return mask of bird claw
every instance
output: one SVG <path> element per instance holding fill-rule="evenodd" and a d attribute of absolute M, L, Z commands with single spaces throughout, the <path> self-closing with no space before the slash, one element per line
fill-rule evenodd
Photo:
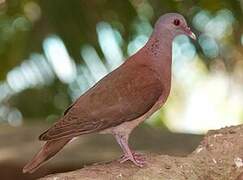
<path fill-rule="evenodd" d="M 145 163 L 145 159 L 141 154 L 134 152 L 133 151 L 132 155 L 124 154 L 119 161 L 121 163 L 123 163 L 129 160 L 133 162 L 136 166 L 143 167 Z"/>

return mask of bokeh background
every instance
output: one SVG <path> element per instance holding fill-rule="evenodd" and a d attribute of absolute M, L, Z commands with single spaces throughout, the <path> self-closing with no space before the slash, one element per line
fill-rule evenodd
<path fill-rule="evenodd" d="M 38 135 L 59 118 L 68 105 L 103 77 L 123 63 L 125 59 L 136 52 L 145 44 L 153 30 L 153 25 L 160 16 L 167 12 L 178 12 L 184 15 L 192 29 L 198 37 L 196 42 L 183 35 L 176 37 L 173 43 L 173 71 L 172 92 L 165 106 L 157 112 L 137 131 L 132 139 L 134 148 L 145 151 L 182 155 L 189 153 L 198 143 L 203 133 L 210 129 L 215 129 L 226 126 L 240 124 L 243 118 L 243 20 L 243 0 L 237 0 L 170 0 L 69 0 L 0 0 L 0 175 L 6 179 L 34 179 L 50 173 L 80 168 L 85 164 L 102 161 L 106 161 L 119 157 L 119 148 L 111 137 L 106 136 L 102 137 L 94 135 L 81 138 L 71 144 L 51 162 L 33 175 L 22 175 L 21 169 L 24 164 L 39 148 L 41 144 L 37 139 Z"/>

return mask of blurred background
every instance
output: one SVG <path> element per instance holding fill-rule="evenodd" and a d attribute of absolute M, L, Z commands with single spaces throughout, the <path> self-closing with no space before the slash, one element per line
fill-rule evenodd
<path fill-rule="evenodd" d="M 132 146 L 141 151 L 157 152 L 175 155 L 186 155 L 196 147 L 205 132 L 210 129 L 215 129 L 226 126 L 240 124 L 243 118 L 243 24 L 243 0 L 200 0 L 196 1 L 190 0 L 119 0 L 73 0 L 69 1 L 65 0 L 0 0 L 0 174 L 3 179 L 34 179 L 50 173 L 76 169 L 94 162 L 107 161 L 118 158 L 121 152 L 113 137 L 90 135 L 83 137 L 70 144 L 50 162 L 34 174 L 30 175 L 23 175 L 21 169 L 40 147 L 42 143 L 37 140 L 38 135 L 59 118 L 68 105 L 103 77 L 123 63 L 125 59 L 140 49 L 147 41 L 153 29 L 153 24 L 163 14 L 169 12 L 178 12 L 184 15 L 198 39 L 194 41 L 183 35 L 176 37 L 173 43 L 173 71 L 172 92 L 165 106 L 157 112 L 141 127 L 137 129 L 131 140 Z"/>

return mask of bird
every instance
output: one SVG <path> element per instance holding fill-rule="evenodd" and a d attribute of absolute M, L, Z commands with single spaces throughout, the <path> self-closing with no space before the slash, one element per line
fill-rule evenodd
<path fill-rule="evenodd" d="M 103 78 L 71 104 L 65 111 L 62 117 L 47 130 L 39 136 L 39 140 L 46 141 L 41 149 L 23 169 L 23 173 L 32 173 L 40 167 L 41 165 L 52 157 L 74 138 L 81 135 L 93 133 L 106 134 L 112 134 L 121 148 L 124 154 L 119 161 L 122 163 L 128 161 L 132 162 L 139 167 L 143 167 L 145 163 L 145 159 L 140 154 L 135 152 L 130 149 L 128 141 L 132 130 L 164 105 L 170 93 L 171 85 L 172 49 L 173 39 L 178 35 L 184 34 L 196 40 L 196 36 L 190 29 L 183 15 L 176 13 L 168 13 L 159 17 L 155 24 L 154 29 L 150 37 L 146 43 L 140 50 L 130 57 L 121 65 Z"/>

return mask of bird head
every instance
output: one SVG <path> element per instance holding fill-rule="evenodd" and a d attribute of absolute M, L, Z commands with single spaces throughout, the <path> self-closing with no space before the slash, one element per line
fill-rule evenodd
<path fill-rule="evenodd" d="M 168 13 L 160 17 L 156 23 L 155 28 L 156 31 L 162 31 L 165 29 L 174 37 L 177 35 L 184 34 L 190 37 L 195 40 L 196 40 L 196 36 L 195 35 L 190 29 L 190 27 L 188 27 L 187 23 L 184 17 L 181 15 L 177 13 Z"/>

